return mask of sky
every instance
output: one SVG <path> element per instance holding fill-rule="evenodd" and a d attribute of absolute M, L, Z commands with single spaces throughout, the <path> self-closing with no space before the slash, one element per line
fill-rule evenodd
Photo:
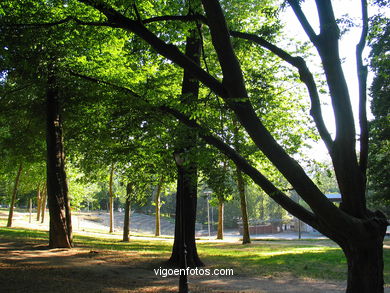
<path fill-rule="evenodd" d="M 359 131 L 358 112 L 358 86 L 356 66 L 355 48 L 360 38 L 361 28 L 355 26 L 342 36 L 339 44 L 340 48 L 340 55 L 343 61 L 343 69 L 349 88 L 350 96 L 355 118 L 355 127 Z M 359 0 L 334 0 L 332 2 L 336 18 L 339 18 L 346 14 L 361 25 L 361 6 Z M 309 40 L 290 7 L 283 13 L 282 18 L 286 25 L 285 30 L 288 35 L 300 40 L 305 41 Z M 314 0 L 308 0 L 303 3 L 303 10 L 312 26 L 315 31 L 318 32 L 318 17 Z M 328 96 L 322 96 L 321 100 L 329 104 L 322 106 L 323 116 L 329 131 L 334 135 L 335 131 L 333 112 L 330 104 L 330 100 Z M 317 143 L 312 143 L 312 149 L 308 150 L 310 158 L 315 154 L 316 160 L 327 160 L 329 157 L 324 143 L 321 141 Z M 309 68 L 313 71 L 320 66 L 320 62 L 319 57 L 315 59 L 316 65 L 308 64 Z M 373 118 L 368 104 L 367 110 L 369 119 Z M 364 56 L 368 56 L 369 51 L 367 47 L 364 52 Z M 376 12 L 369 8 L 369 16 Z M 373 76 L 369 76 L 369 84 Z"/>

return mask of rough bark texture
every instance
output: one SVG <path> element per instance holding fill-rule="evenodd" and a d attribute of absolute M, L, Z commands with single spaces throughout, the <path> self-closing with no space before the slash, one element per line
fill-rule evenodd
<path fill-rule="evenodd" d="M 20 163 L 15 180 L 14 186 L 11 199 L 7 224 L 7 227 L 11 227 L 12 225 L 13 215 L 14 207 L 16 200 L 17 191 L 19 184 L 21 174 L 23 167 L 22 163 Z"/>
<path fill-rule="evenodd" d="M 383 252 L 383 239 L 385 230 L 378 225 L 373 225 L 371 232 L 366 235 L 368 238 L 363 241 L 354 241 L 348 240 L 340 244 L 346 256 L 348 265 L 347 293 L 353 293 L 384 292 L 383 267 L 384 269 Z M 378 234 L 383 236 L 379 237 L 378 238 Z"/>
<path fill-rule="evenodd" d="M 183 239 L 185 239 L 187 254 L 187 265 L 191 267 L 202 266 L 204 265 L 200 259 L 197 252 L 195 237 L 196 208 L 197 202 L 197 176 L 196 169 L 184 168 L 182 166 L 178 166 L 178 177 L 177 186 L 176 205 L 175 228 L 175 235 L 172 253 L 169 263 L 176 266 L 179 266 L 181 262 L 181 246 L 183 242 Z M 183 216 L 184 235 L 182 235 L 180 225 L 182 224 L 180 214 L 182 212 Z M 181 212 L 180 206 L 184 207 Z M 180 204 L 182 200 L 184 203 Z"/>
<path fill-rule="evenodd" d="M 113 178 L 114 168 L 113 164 L 111 167 L 109 181 L 109 208 L 110 226 L 109 233 L 115 232 L 114 231 L 114 211 L 113 192 L 112 188 L 113 182 Z"/>
<path fill-rule="evenodd" d="M 64 160 L 64 149 L 62 131 L 62 125 L 60 115 L 59 94 L 56 82 L 54 67 L 50 63 L 48 70 L 48 87 L 46 97 L 47 132 L 46 133 L 47 155 L 47 188 L 48 202 L 50 217 L 49 244 L 50 248 L 72 247 L 72 231 L 70 205 L 69 203 Z"/>
<path fill-rule="evenodd" d="M 123 236 L 123 240 L 124 242 L 128 242 L 130 239 L 130 218 L 131 196 L 133 188 L 131 183 L 128 183 L 126 187 L 126 197 L 125 206 L 124 219 Z"/>
<path fill-rule="evenodd" d="M 219 201 L 218 210 L 218 224 L 217 235 L 217 239 L 223 240 L 224 221 L 224 204 L 223 200 L 220 199 Z"/>

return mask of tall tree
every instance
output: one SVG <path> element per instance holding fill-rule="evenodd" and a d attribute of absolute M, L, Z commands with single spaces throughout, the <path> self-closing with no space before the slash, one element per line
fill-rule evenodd
<path fill-rule="evenodd" d="M 390 104 L 389 99 L 390 91 L 389 87 L 390 81 L 390 64 L 388 56 L 390 49 L 390 18 L 383 14 L 378 14 L 370 20 L 372 24 L 369 37 L 371 49 L 370 55 L 371 59 L 371 68 L 375 75 L 370 90 L 372 100 L 371 109 L 375 119 L 369 123 L 371 137 L 370 141 L 369 164 L 368 163 L 369 170 L 368 174 L 369 182 L 369 195 L 368 199 L 371 206 L 378 207 L 386 212 L 389 217 L 390 213 L 390 179 L 388 171 L 390 167 L 390 120 Z M 381 8 L 390 8 L 390 1 L 377 1 Z"/>
<path fill-rule="evenodd" d="M 274 200 L 289 212 L 315 228 L 338 243 L 344 251 L 348 264 L 348 279 L 347 292 L 383 292 L 383 239 L 388 222 L 381 212 L 367 209 L 365 196 L 368 147 L 368 132 L 366 113 L 366 68 L 362 61 L 362 52 L 365 46 L 368 25 L 367 18 L 367 2 L 362 0 L 362 31 L 361 38 L 357 46 L 357 54 L 359 83 L 360 156 L 356 151 L 356 132 L 347 83 L 345 79 L 338 50 L 340 34 L 332 6 L 331 0 L 316 0 L 320 29 L 318 33 L 313 29 L 301 8 L 301 0 L 288 0 L 302 26 L 321 59 L 325 78 L 334 111 L 336 126 L 336 136 L 332 138 L 322 118 L 320 96 L 314 77 L 302 57 L 297 57 L 272 44 L 273 38 L 269 38 L 267 27 L 260 27 L 261 21 L 247 26 L 245 21 L 238 25 L 233 21 L 237 14 L 250 11 L 262 15 L 257 5 L 247 5 L 235 10 L 224 1 L 212 0 L 202 0 L 204 12 L 192 15 L 183 14 L 183 6 L 175 6 L 178 15 L 160 15 L 153 19 L 143 19 L 143 15 L 137 8 L 127 9 L 118 2 L 116 6 L 111 6 L 111 2 L 100 0 L 79 0 L 74 2 L 70 1 L 73 10 L 66 12 L 75 17 L 61 17 L 51 24 L 72 22 L 100 27 L 106 26 L 131 32 L 151 46 L 156 52 L 190 73 L 224 102 L 224 106 L 231 110 L 261 152 L 269 159 L 292 186 L 310 209 L 293 201 L 250 162 L 243 157 L 219 136 L 211 131 L 199 117 L 191 115 L 191 109 L 175 108 L 167 101 L 161 100 L 157 105 L 158 110 L 171 114 L 184 123 L 193 128 L 204 141 L 214 146 L 227 156 Z M 298 70 L 299 77 L 307 88 L 312 106 L 311 113 L 319 134 L 329 151 L 342 198 L 342 204 L 338 207 L 328 200 L 300 165 L 288 152 L 288 147 L 284 146 L 278 138 L 278 132 L 267 128 L 256 109 L 253 96 L 245 79 L 242 65 L 239 61 L 239 55 L 234 45 L 236 39 L 244 39 L 270 51 Z M 176 33 L 163 34 L 163 26 L 156 25 L 156 21 L 200 21 L 205 23 L 211 40 L 210 47 L 217 58 L 221 70 L 209 71 L 204 69 L 180 51 L 182 42 L 175 42 L 169 36 Z M 75 9 L 78 2 L 87 4 L 81 8 L 90 13 L 89 21 L 78 21 L 80 10 Z M 146 5 L 142 11 L 148 16 L 160 11 L 154 10 L 146 11 Z M 257 33 L 247 33 L 248 29 Z M 132 98 L 139 96 L 132 94 Z"/>
<path fill-rule="evenodd" d="M 166 43 L 152 32 L 140 21 L 129 18 L 102 1 L 79 0 L 101 12 L 106 16 L 106 25 L 122 28 L 134 33 L 151 45 L 157 52 L 189 71 L 206 86 L 223 98 L 227 107 L 233 110 L 239 122 L 246 130 L 257 146 L 281 172 L 311 209 L 311 211 L 294 202 L 230 147 L 216 137 L 209 134 L 200 134 L 207 142 L 215 146 L 236 162 L 239 167 L 268 193 L 271 197 L 292 214 L 309 224 L 338 243 L 342 248 L 348 260 L 348 283 L 347 292 L 383 292 L 383 249 L 382 244 L 387 224 L 387 220 L 382 213 L 368 211 L 365 200 L 367 143 L 366 139 L 361 139 L 361 153 L 358 161 L 355 145 L 356 137 L 354 121 L 347 83 L 344 77 L 338 52 L 339 31 L 330 0 L 316 2 L 320 26 L 319 35 L 313 30 L 301 8 L 299 1 L 288 1 L 311 41 L 317 49 L 322 62 L 336 120 L 336 139 L 331 137 L 323 121 L 317 88 L 313 78 L 303 59 L 291 55 L 257 35 L 230 30 L 225 19 L 224 11 L 218 0 L 202 0 L 213 45 L 223 73 L 223 82 L 210 75 L 178 50 L 175 46 Z M 231 41 L 231 36 L 254 42 L 268 49 L 299 70 L 300 77 L 307 87 L 312 103 L 312 115 L 320 134 L 328 149 L 331 156 L 342 198 L 340 209 L 332 204 L 311 180 L 297 161 L 290 157 L 258 118 L 249 98 L 241 68 Z M 364 87 L 365 77 L 363 73 L 360 77 L 360 120 L 363 138 L 366 136 L 365 97 Z M 363 26 L 362 37 L 357 50 L 357 59 L 361 60 L 361 52 L 365 44 L 367 28 L 367 3 L 362 0 Z M 195 123 L 176 112 L 177 118 L 181 117 L 183 122 L 198 128 Z M 364 66 L 358 66 L 360 72 L 364 72 Z"/>
<path fill-rule="evenodd" d="M 175 238 L 171 255 L 169 262 L 176 265 L 180 265 L 183 261 L 182 258 L 186 256 L 186 264 L 192 267 L 205 265 L 200 259 L 197 252 L 195 236 L 196 211 L 197 207 L 197 194 L 198 168 L 196 162 L 191 155 L 197 144 L 197 134 L 184 125 L 178 131 L 177 143 L 174 156 L 177 167 L 177 181 L 176 204 L 175 229 Z M 195 104 L 199 94 L 199 82 L 193 79 L 191 72 L 185 69 L 182 84 L 182 104 L 188 105 Z M 200 64 L 201 41 L 199 36 L 194 28 L 190 33 L 191 35 L 187 37 L 186 42 L 185 56 L 191 60 L 196 64 Z"/>
<path fill-rule="evenodd" d="M 48 64 L 46 101 L 46 114 L 47 130 L 46 134 L 47 152 L 47 190 L 50 219 L 49 242 L 49 246 L 53 248 L 65 247 L 68 248 L 72 247 L 73 238 L 71 220 L 70 202 L 68 196 L 68 188 L 66 179 L 65 164 L 64 148 L 62 124 L 60 109 L 61 109 L 59 98 L 58 80 L 56 75 L 58 70 L 54 61 Z"/>

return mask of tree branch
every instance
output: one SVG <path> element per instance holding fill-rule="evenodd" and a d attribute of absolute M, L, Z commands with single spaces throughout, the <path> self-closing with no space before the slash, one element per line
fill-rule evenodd
<path fill-rule="evenodd" d="M 322 116 L 320 100 L 316 85 L 312 74 L 308 68 L 303 58 L 299 57 L 294 57 L 282 49 L 274 45 L 262 38 L 253 34 L 245 33 L 234 31 L 230 31 L 231 36 L 240 38 L 248 40 L 258 44 L 263 47 L 267 49 L 279 57 L 298 69 L 301 81 L 304 82 L 308 90 L 311 101 L 311 108 L 310 112 L 316 124 L 318 130 L 321 137 L 325 143 L 330 154 L 332 151 L 333 141 L 327 129 Z"/>
<path fill-rule="evenodd" d="M 194 120 L 189 118 L 181 112 L 167 106 L 157 106 L 153 108 L 166 114 L 170 114 L 189 127 L 195 129 L 203 140 L 207 143 L 217 148 L 229 158 L 236 163 L 239 168 L 254 180 L 268 195 L 289 212 L 315 228 L 319 226 L 315 215 L 291 199 L 276 187 L 259 171 L 248 163 L 249 162 L 238 154 L 235 150 L 218 138 L 211 134 Z M 143 101 L 151 106 L 145 98 L 128 88 L 120 86 L 92 77 L 72 71 L 69 71 L 71 75 L 81 78 L 94 83 L 106 85 L 123 92 L 129 94 L 132 98 L 136 98 Z"/>
<path fill-rule="evenodd" d="M 288 0 L 288 2 L 292 8 L 294 12 L 305 32 L 309 38 L 313 43 L 317 43 L 318 37 L 308 21 L 300 6 L 299 0 Z"/>
<path fill-rule="evenodd" d="M 368 136 L 369 134 L 367 118 L 367 66 L 363 64 L 363 59 L 362 55 L 365 47 L 368 30 L 368 21 L 367 0 L 362 0 L 362 18 L 363 26 L 359 42 L 356 47 L 356 56 L 357 68 L 359 87 L 359 110 L 360 136 L 360 161 L 359 159 L 360 168 L 363 174 L 366 175 L 368 156 Z"/>
<path fill-rule="evenodd" d="M 141 38 L 160 54 L 181 67 L 189 69 L 198 80 L 208 87 L 215 93 L 220 96 L 226 95 L 225 90 L 221 83 L 216 79 L 205 71 L 179 50 L 176 46 L 166 43 L 149 30 L 141 23 L 130 19 L 124 16 L 106 4 L 101 1 L 87 0 L 79 0 L 79 1 L 95 8 L 104 14 L 108 19 L 108 26 L 125 29 L 137 35 Z"/>
<path fill-rule="evenodd" d="M 274 200 L 286 210 L 295 216 L 300 218 L 313 227 L 318 227 L 317 217 L 314 214 L 292 200 L 286 195 L 272 184 L 261 172 L 249 164 L 248 161 L 238 154 L 235 150 L 218 138 L 214 136 L 207 131 L 195 121 L 190 119 L 178 111 L 168 107 L 163 106 L 159 108 L 165 112 L 170 114 L 189 127 L 196 129 L 203 140 L 209 144 L 215 147 L 233 161 L 238 167 L 241 170 L 246 174 L 257 184 Z"/>
<path fill-rule="evenodd" d="M 83 21 L 73 17 L 70 16 L 60 20 L 52 22 L 36 23 L 23 23 L 13 24 L 3 23 L 2 25 L 9 27 L 37 28 L 46 27 L 50 27 L 59 25 L 71 22 L 75 22 L 75 23 L 80 25 L 97 26 L 109 26 L 109 23 L 105 22 L 89 22 Z"/>
<path fill-rule="evenodd" d="M 161 21 L 181 21 L 186 22 L 195 21 L 199 21 L 205 24 L 207 24 L 207 20 L 203 15 L 199 14 L 191 14 L 187 15 L 172 15 L 158 16 L 143 20 L 142 22 L 145 24 Z"/>

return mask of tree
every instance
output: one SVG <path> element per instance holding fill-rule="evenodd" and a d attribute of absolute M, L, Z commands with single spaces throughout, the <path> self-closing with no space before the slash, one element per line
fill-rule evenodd
<path fill-rule="evenodd" d="M 350 99 L 338 52 L 339 32 L 330 1 L 316 1 L 320 24 L 320 34 L 315 33 L 301 9 L 299 1 L 288 1 L 316 49 L 321 59 L 334 110 L 336 125 L 336 138 L 332 138 L 327 130 L 322 118 L 317 89 L 313 77 L 302 58 L 294 57 L 257 35 L 229 30 L 222 8 L 218 0 L 202 1 L 214 48 L 221 66 L 223 75 L 223 83 L 213 77 L 184 55 L 174 46 L 167 44 L 146 28 L 142 22 L 129 18 L 102 1 L 79 0 L 101 12 L 106 16 L 106 25 L 122 28 L 134 33 L 151 45 L 157 52 L 189 71 L 206 86 L 223 99 L 228 107 L 233 110 L 239 122 L 246 130 L 257 146 L 281 172 L 311 209 L 310 211 L 291 200 L 229 146 L 216 137 L 209 134 L 200 134 L 201 137 L 227 155 L 248 175 L 285 209 L 332 239 L 342 247 L 348 262 L 348 283 L 347 292 L 383 292 L 383 249 L 382 244 L 387 224 L 386 218 L 379 212 L 372 212 L 367 209 L 365 201 L 367 149 L 367 127 L 365 89 L 365 68 L 362 63 L 361 53 L 365 44 L 367 28 L 367 3 L 362 0 L 363 12 L 363 28 L 362 37 L 357 47 L 357 53 L 360 89 L 360 120 L 361 132 L 360 160 L 358 160 L 355 145 L 356 135 Z M 264 126 L 257 116 L 250 101 L 240 65 L 231 42 L 230 36 L 243 38 L 256 43 L 270 50 L 299 70 L 300 77 L 307 87 L 312 103 L 312 115 L 320 135 L 326 145 L 331 156 L 342 198 L 340 209 L 332 204 L 311 180 L 300 165 L 291 157 L 286 152 Z M 199 125 L 176 112 L 176 117 L 199 130 Z"/>
<path fill-rule="evenodd" d="M 319 92 L 313 75 L 302 57 L 297 57 L 272 44 L 272 38 L 267 39 L 267 30 L 262 30 L 258 23 L 254 26 L 230 26 L 232 20 L 224 15 L 235 15 L 235 11 L 223 1 L 213 0 L 201 0 L 205 12 L 193 15 L 182 15 L 183 9 L 176 6 L 178 15 L 164 15 L 159 17 L 158 21 L 180 21 L 185 22 L 198 21 L 206 24 L 214 53 L 222 71 L 208 72 L 183 54 L 180 49 L 180 42 L 176 45 L 160 31 L 163 27 L 150 25 L 153 21 L 143 18 L 136 8 L 126 9 L 117 3 L 117 7 L 100 0 L 77 0 L 91 7 L 91 11 L 98 11 L 105 15 L 105 19 L 91 17 L 89 22 L 82 23 L 97 26 L 107 26 L 131 32 L 151 46 L 158 53 L 189 72 L 207 88 L 223 100 L 225 106 L 233 112 L 256 146 L 275 166 L 291 185 L 308 206 L 310 210 L 292 200 L 251 163 L 207 127 L 201 120 L 191 116 L 191 111 L 170 107 L 169 103 L 158 103 L 156 109 L 170 114 L 194 129 L 205 142 L 214 146 L 236 163 L 238 167 L 266 192 L 273 199 L 286 210 L 341 245 L 348 262 L 348 279 L 347 292 L 383 292 L 383 238 L 388 224 L 384 215 L 378 211 L 374 212 L 367 209 L 365 196 L 368 147 L 368 132 L 366 112 L 366 68 L 362 60 L 362 52 L 365 46 L 368 25 L 366 0 L 362 0 L 362 35 L 357 47 L 357 56 L 359 83 L 360 154 L 358 159 L 356 148 L 356 132 L 348 88 L 341 65 L 338 47 L 340 34 L 330 0 L 315 1 L 319 18 L 320 32 L 316 33 L 308 21 L 300 6 L 301 0 L 287 0 L 297 17 L 321 59 L 336 122 L 336 137 L 332 138 L 324 123 L 321 112 Z M 312 106 L 311 113 L 319 134 L 329 151 L 342 198 L 342 204 L 338 207 L 328 200 L 296 160 L 291 156 L 277 138 L 277 132 L 270 132 L 259 117 L 255 109 L 252 96 L 248 90 L 232 38 L 244 39 L 268 50 L 298 70 L 300 78 L 307 88 Z M 81 22 L 74 18 L 63 18 L 59 21 Z M 254 8 L 249 4 L 238 11 Z M 248 33 L 247 30 L 252 30 L 257 33 Z"/>
<path fill-rule="evenodd" d="M 370 91 L 372 99 L 371 105 L 371 109 L 375 119 L 369 123 L 371 137 L 370 141 L 369 164 L 369 170 L 368 174 L 369 182 L 369 194 L 368 201 L 371 206 L 378 207 L 384 211 L 389 215 L 390 211 L 389 206 L 390 206 L 389 185 L 390 179 L 388 171 L 390 167 L 390 156 L 389 149 L 390 133 L 389 112 L 390 106 L 388 98 L 390 94 L 389 90 L 390 78 L 390 64 L 388 58 L 390 47 L 389 39 L 390 33 L 390 19 L 380 14 L 372 18 L 371 23 L 372 23 L 369 37 L 371 49 L 370 58 L 371 56 L 371 68 L 375 75 Z M 388 8 L 390 5 L 390 1 L 383 1 L 383 6 Z"/>

